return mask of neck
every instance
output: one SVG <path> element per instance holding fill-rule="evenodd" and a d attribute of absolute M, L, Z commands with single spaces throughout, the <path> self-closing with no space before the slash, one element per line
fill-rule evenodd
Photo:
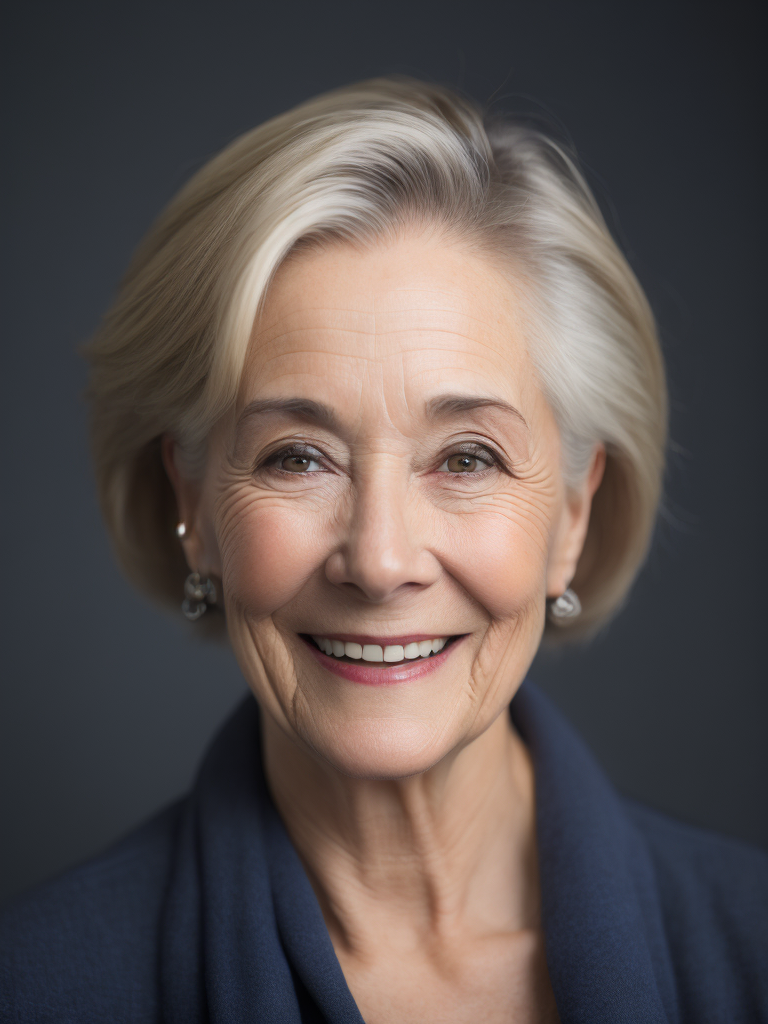
<path fill-rule="evenodd" d="M 450 941 L 452 936 L 536 928 L 539 924 L 537 867 L 535 845 L 533 774 L 529 755 L 506 714 L 502 714 L 481 736 L 425 773 L 402 780 L 376 781 L 347 777 L 300 748 L 265 713 L 263 720 L 265 767 L 273 797 L 310 878 L 335 945 L 361 954 L 385 932 L 409 933 L 412 942 Z"/>

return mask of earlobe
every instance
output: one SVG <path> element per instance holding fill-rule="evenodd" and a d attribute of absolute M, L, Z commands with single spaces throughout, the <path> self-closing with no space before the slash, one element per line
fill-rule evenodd
<path fill-rule="evenodd" d="M 199 483 L 190 479 L 180 471 L 177 458 L 178 444 L 171 435 L 167 434 L 162 436 L 161 449 L 163 464 L 175 494 L 178 512 L 177 521 L 185 524 L 184 536 L 190 537 L 194 530 L 196 511 L 199 498 Z"/>
<path fill-rule="evenodd" d="M 178 513 L 177 517 L 178 525 L 176 529 L 177 537 L 182 540 L 189 535 L 191 522 L 191 510 L 188 505 L 186 489 L 177 465 L 175 456 L 176 450 L 176 442 L 170 434 L 164 434 L 161 440 L 161 454 L 164 468 L 172 486 L 175 495 Z"/>
<path fill-rule="evenodd" d="M 164 434 L 161 441 L 161 454 L 164 467 L 172 486 L 176 498 L 177 508 L 177 525 L 174 532 L 182 546 L 188 565 L 195 572 L 200 562 L 199 540 L 194 528 L 197 500 L 196 487 L 191 481 L 187 480 L 179 470 L 176 460 L 177 443 L 171 435 Z"/>

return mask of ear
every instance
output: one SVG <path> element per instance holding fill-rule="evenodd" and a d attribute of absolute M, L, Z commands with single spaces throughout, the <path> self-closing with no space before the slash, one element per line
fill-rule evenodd
<path fill-rule="evenodd" d="M 582 483 L 577 489 L 568 489 L 551 548 L 547 572 L 547 598 L 554 598 L 562 595 L 575 575 L 577 564 L 585 543 L 590 516 L 592 499 L 603 478 L 606 456 L 604 444 L 597 444 L 593 451 L 589 469 Z"/>
<path fill-rule="evenodd" d="M 164 434 L 161 441 L 161 451 L 163 464 L 174 491 L 178 510 L 179 522 L 184 523 L 186 530 L 184 536 L 179 539 L 183 549 L 187 563 L 191 571 L 197 571 L 207 576 L 207 561 L 204 536 L 200 521 L 201 495 L 202 490 L 201 481 L 191 479 L 182 472 L 179 465 L 179 445 L 170 434 Z"/>

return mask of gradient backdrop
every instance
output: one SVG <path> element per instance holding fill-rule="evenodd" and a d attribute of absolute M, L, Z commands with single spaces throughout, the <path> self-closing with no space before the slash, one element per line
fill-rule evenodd
<path fill-rule="evenodd" d="M 117 575 L 99 517 L 87 455 L 83 366 L 75 350 L 95 326 L 134 247 L 160 208 L 195 169 L 237 134 L 314 93 L 374 74 L 396 70 L 451 83 L 500 109 L 536 110 L 572 136 L 599 197 L 658 314 L 670 373 L 673 439 L 666 506 L 651 557 L 627 610 L 593 645 L 536 665 L 532 674 L 558 702 L 623 791 L 684 819 L 768 846 L 768 745 L 766 741 L 765 382 L 765 167 L 757 4 L 534 2 L 397 2 L 35 3 L 30 0 L 6 18 L 4 198 L 8 200 L 3 337 L 2 706 L 0 710 L 2 897 L 91 854 L 187 787 L 203 747 L 245 688 L 229 653 L 196 640 L 193 628 L 150 607 Z"/>

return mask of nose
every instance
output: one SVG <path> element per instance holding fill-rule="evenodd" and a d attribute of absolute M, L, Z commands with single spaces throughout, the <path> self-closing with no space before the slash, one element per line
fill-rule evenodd
<path fill-rule="evenodd" d="M 418 499 L 409 498 L 407 481 L 403 481 L 402 460 L 385 460 L 377 466 L 369 466 L 363 479 L 356 481 L 353 500 L 342 543 L 327 560 L 325 570 L 330 582 L 372 603 L 380 604 L 407 590 L 428 587 L 439 578 L 440 564 L 425 544 L 429 527 L 429 511 L 419 506 Z"/>

